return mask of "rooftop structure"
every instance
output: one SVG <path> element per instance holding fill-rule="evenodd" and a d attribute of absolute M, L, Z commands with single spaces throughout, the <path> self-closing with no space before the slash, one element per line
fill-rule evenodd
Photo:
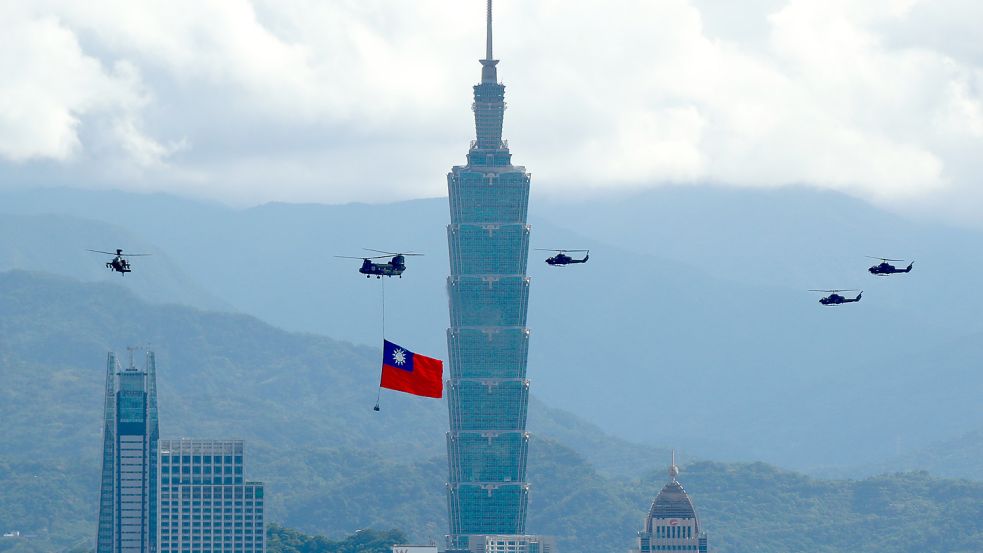
<path fill-rule="evenodd" d="M 637 547 L 631 553 L 647 553 L 661 551 L 690 551 L 696 553 L 707 553 L 707 536 L 701 530 L 700 524 L 691 499 L 677 479 L 679 473 L 674 454 L 669 470 L 669 480 L 654 500 L 644 524 L 644 529 L 638 533 Z"/>
<path fill-rule="evenodd" d="M 425 545 L 399 544 L 394 544 L 392 547 L 392 553 L 438 553 L 438 549 L 436 545 L 431 544 Z"/>

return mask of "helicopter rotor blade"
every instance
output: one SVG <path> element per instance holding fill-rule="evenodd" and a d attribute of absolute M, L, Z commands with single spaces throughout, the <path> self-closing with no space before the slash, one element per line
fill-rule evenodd
<path fill-rule="evenodd" d="M 566 252 L 587 252 L 590 250 L 584 249 L 555 249 L 535 248 L 535 251 L 549 251 L 565 253 Z"/>
<path fill-rule="evenodd" d="M 123 257 L 144 256 L 150 256 L 153 254 L 142 253 L 134 254 L 124 253 L 119 254 Z"/>
<path fill-rule="evenodd" d="M 96 250 L 87 249 L 86 251 L 97 253 L 99 253 L 109 255 L 114 255 L 112 256 L 118 255 L 114 252 L 108 252 Z"/>
<path fill-rule="evenodd" d="M 378 253 L 391 257 L 399 255 L 406 256 L 421 256 L 425 254 L 414 252 L 408 252 L 404 253 L 400 252 L 391 252 L 368 248 L 361 248 L 365 250 Z"/>
<path fill-rule="evenodd" d="M 848 292 L 859 291 L 859 289 L 811 289 L 807 291 L 814 292 L 824 292 L 829 293 Z"/>
<path fill-rule="evenodd" d="M 876 259 L 887 262 L 903 262 L 906 260 L 899 259 L 895 259 L 885 258 L 873 256 L 864 256 L 872 259 Z"/>
<path fill-rule="evenodd" d="M 362 256 L 363 257 L 349 256 L 342 256 L 336 255 L 332 257 L 338 258 L 349 259 L 358 259 L 362 260 L 373 259 L 380 259 L 387 258 L 392 257 L 388 255 L 380 256 L 372 256 L 368 257 Z"/>

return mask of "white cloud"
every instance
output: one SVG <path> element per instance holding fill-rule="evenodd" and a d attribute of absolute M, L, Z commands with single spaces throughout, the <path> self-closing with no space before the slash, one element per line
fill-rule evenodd
<path fill-rule="evenodd" d="M 107 68 L 102 61 L 84 52 L 75 33 L 54 14 L 30 14 L 8 5 L 0 14 L 0 72 L 4 77 L 0 84 L 0 159 L 17 164 L 39 159 L 49 159 L 69 163 L 77 163 L 85 148 L 80 137 L 85 120 L 93 116 L 104 117 L 112 126 L 122 153 L 138 163 L 158 165 L 171 152 L 140 131 L 140 113 L 148 100 L 142 85 L 139 70 L 132 64 L 120 61 Z"/>
<path fill-rule="evenodd" d="M 949 47 L 937 39 L 949 25 L 960 37 L 977 8 L 971 1 L 945 0 L 945 11 L 926 0 L 755 0 L 736 18 L 731 8 L 703 0 L 511 1 L 496 2 L 496 51 L 510 106 L 505 127 L 518 163 L 528 164 L 539 190 L 653 185 L 664 182 L 713 182 L 743 186 L 778 186 L 793 183 L 833 188 L 878 201 L 983 205 L 974 181 L 983 164 L 965 151 L 983 146 L 983 59 L 970 47 Z M 483 49 L 483 2 L 360 0 L 214 0 L 155 2 L 37 0 L 4 18 L 10 48 L 28 56 L 0 55 L 8 81 L 0 85 L 0 154 L 12 163 L 40 157 L 67 161 L 112 185 L 120 163 L 140 168 L 134 187 L 170 189 L 242 203 L 269 200 L 373 200 L 444 194 L 443 175 L 451 164 L 461 162 L 471 133 L 470 93 Z"/>

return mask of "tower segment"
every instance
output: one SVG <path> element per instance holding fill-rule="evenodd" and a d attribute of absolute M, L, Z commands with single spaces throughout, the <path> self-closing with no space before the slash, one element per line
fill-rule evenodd
<path fill-rule="evenodd" d="M 529 280 L 526 275 L 530 230 L 526 223 L 530 178 L 524 167 L 512 165 L 508 143 L 502 140 L 505 87 L 497 81 L 497 61 L 492 57 L 491 4 L 488 0 L 486 54 L 481 61 L 481 82 L 473 87 L 476 139 L 471 143 L 465 166 L 454 166 L 448 176 L 450 219 L 448 234 L 450 273 L 447 283 L 451 326 L 448 330 L 449 378 L 447 383 L 450 427 L 447 437 L 449 475 L 447 487 L 450 527 L 449 546 L 454 549 L 473 549 L 487 535 L 524 535 L 529 487 L 525 479 L 528 439 L 526 424 L 529 388 L 526 372 L 529 332 L 526 326 Z"/>

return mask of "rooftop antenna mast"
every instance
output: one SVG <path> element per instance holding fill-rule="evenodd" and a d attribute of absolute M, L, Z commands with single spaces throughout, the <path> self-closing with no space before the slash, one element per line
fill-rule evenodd
<path fill-rule="evenodd" d="M 679 473 L 679 469 L 676 464 L 676 460 L 675 449 L 672 450 L 671 464 L 669 468 L 669 474 L 671 482 L 675 482 L 677 477 Z"/>
<path fill-rule="evenodd" d="M 497 83 L 497 73 L 495 67 L 499 61 L 493 59 L 493 54 L 492 47 L 493 43 L 492 22 L 492 0 L 487 1 L 486 58 L 479 60 L 482 66 L 482 83 Z"/>
<path fill-rule="evenodd" d="M 493 44 L 492 31 L 492 0 L 487 0 L 487 21 L 486 44 L 486 60 L 493 60 L 492 49 Z"/>

